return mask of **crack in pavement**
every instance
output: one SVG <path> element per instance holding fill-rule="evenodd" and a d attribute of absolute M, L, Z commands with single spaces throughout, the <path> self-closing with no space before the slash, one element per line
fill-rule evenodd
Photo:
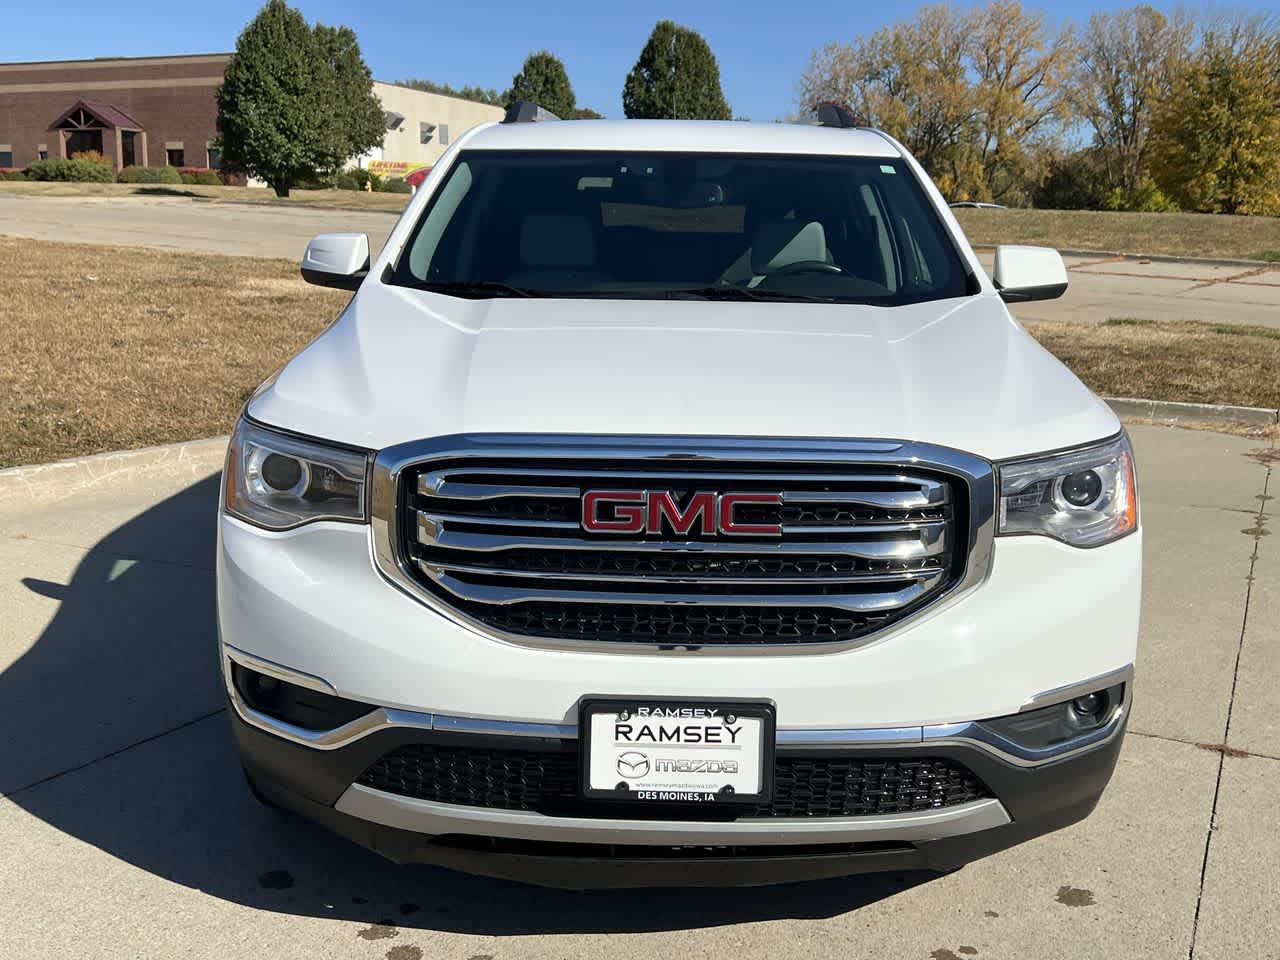
<path fill-rule="evenodd" d="M 1254 575 L 1262 538 L 1260 531 L 1253 535 L 1253 550 L 1250 557 L 1246 584 L 1242 619 L 1235 657 L 1232 679 L 1222 740 L 1223 748 L 1228 743 L 1235 698 L 1238 684 L 1241 659 L 1248 623 L 1249 606 L 1254 582 Z M 1214 790 L 1200 873 L 1188 960 L 1194 960 L 1196 951 L 1198 930 L 1203 902 L 1205 882 L 1213 835 L 1215 828 L 1226 750 L 1219 751 Z M 1266 510 L 1273 467 L 1261 457 L 1257 457 L 1258 461 L 1264 463 L 1265 469 L 1257 513 L 1255 530 L 1261 531 L 1267 517 Z"/>
<path fill-rule="evenodd" d="M 13 798 L 24 792 L 72 773 L 79 771 L 181 731 L 225 712 L 224 706 L 219 708 L 100 755 L 29 783 L 7 793 L 0 793 L 0 800 Z"/>
<path fill-rule="evenodd" d="M 215 572 L 215 566 L 196 562 L 128 555 L 116 552 L 107 551 L 102 555 L 114 559 L 159 564 L 204 572 Z M 40 544 L 78 551 L 84 554 L 100 550 L 100 544 L 90 547 L 21 533 L 8 536 L 10 540 Z"/>
<path fill-rule="evenodd" d="M 1280 761 L 1280 755 L 1261 753 L 1230 747 L 1224 743 L 1216 744 L 1190 740 L 1162 734 L 1140 731 L 1130 728 L 1126 732 L 1126 736 L 1133 736 L 1189 746 L 1208 751 L 1220 752 L 1232 757 Z"/>

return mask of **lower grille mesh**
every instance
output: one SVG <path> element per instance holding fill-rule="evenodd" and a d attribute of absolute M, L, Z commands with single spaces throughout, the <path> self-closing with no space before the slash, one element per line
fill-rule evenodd
<path fill-rule="evenodd" d="M 864 614 L 819 608 L 692 606 L 687 607 L 650 604 L 600 604 L 529 602 L 483 612 L 490 623 L 504 630 L 525 635 L 588 641 L 644 642 L 677 645 L 747 645 L 786 642 L 809 643 L 843 642 L 865 636 L 892 619 L 891 613 Z"/>
<path fill-rule="evenodd" d="M 579 796 L 578 756 L 575 750 L 547 751 L 473 748 L 412 743 L 386 754 L 363 773 L 358 782 L 381 791 L 431 801 L 483 808 L 534 811 L 555 815 L 600 815 L 602 806 Z M 773 801 L 738 809 L 741 817 L 838 817 L 894 814 L 942 808 L 992 796 L 985 784 L 963 765 L 943 758 L 887 758 L 779 756 L 775 760 Z M 665 819 L 714 819 L 707 809 L 676 808 L 662 811 Z M 626 806 L 606 803 L 607 815 L 626 815 Z"/>

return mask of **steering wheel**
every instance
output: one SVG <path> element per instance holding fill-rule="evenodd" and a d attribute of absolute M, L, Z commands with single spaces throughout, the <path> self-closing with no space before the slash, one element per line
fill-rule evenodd
<path fill-rule="evenodd" d="M 772 271 L 767 276 L 775 277 L 806 273 L 844 274 L 842 268 L 835 264 L 829 263 L 823 260 L 803 260 L 790 263 Z"/>

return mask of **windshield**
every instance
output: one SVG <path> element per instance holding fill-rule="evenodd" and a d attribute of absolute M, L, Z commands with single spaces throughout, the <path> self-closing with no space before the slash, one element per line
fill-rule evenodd
<path fill-rule="evenodd" d="M 876 158 L 660 153 L 635 155 L 619 153 L 470 151 L 462 153 L 420 219 L 390 282 L 465 297 L 581 296 L 586 297 L 739 299 L 851 302 L 890 306 L 971 294 L 967 269 L 916 179 L 903 161 Z"/>

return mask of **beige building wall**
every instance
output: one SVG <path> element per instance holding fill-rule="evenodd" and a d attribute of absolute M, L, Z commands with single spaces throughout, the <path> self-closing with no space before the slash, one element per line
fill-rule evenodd
<path fill-rule="evenodd" d="M 433 165 L 453 141 L 469 129 L 481 123 L 502 120 L 504 113 L 502 108 L 376 81 L 373 85 L 374 94 L 380 99 L 384 112 L 398 114 L 404 118 L 396 127 L 387 129 L 382 147 L 359 159 L 356 165 L 392 175 L 402 175 L 420 167 Z"/>

